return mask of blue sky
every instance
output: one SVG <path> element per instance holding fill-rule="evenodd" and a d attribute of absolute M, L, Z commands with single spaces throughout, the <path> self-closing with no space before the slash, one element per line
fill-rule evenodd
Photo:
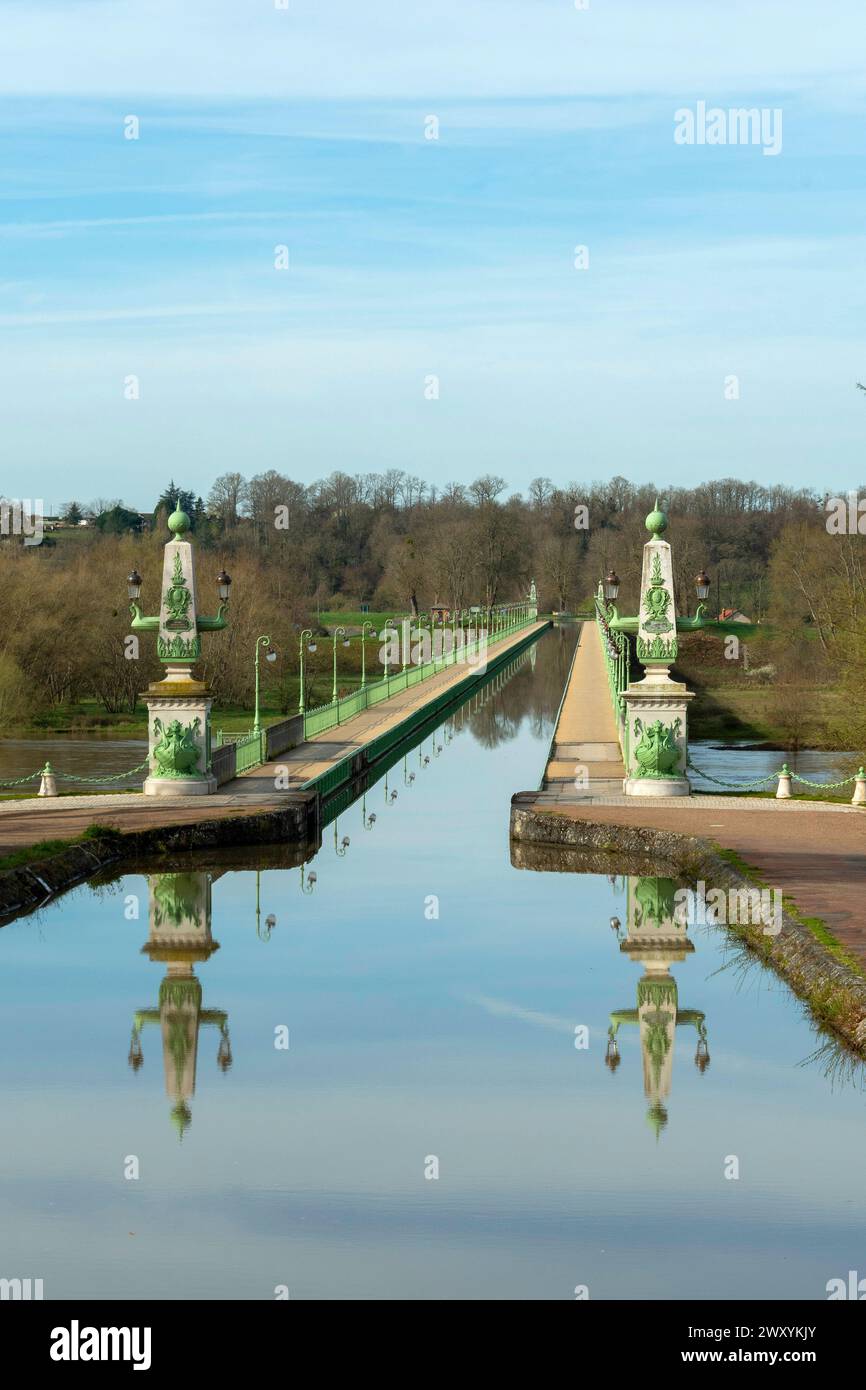
<path fill-rule="evenodd" d="M 26 4 L 0 3 L 0 404 L 4 427 L 0 490 L 12 497 L 116 497 L 147 508 L 170 475 L 202 493 L 220 471 L 279 469 L 305 483 L 339 468 L 354 473 L 400 466 L 442 484 L 495 470 L 517 491 L 540 473 L 560 482 L 612 476 L 677 484 L 731 473 L 834 490 L 862 482 L 866 402 L 853 383 L 864 376 L 864 88 L 862 4 L 838 0 L 829 11 L 809 3 L 591 3 L 583 13 L 569 0 L 442 0 L 434 6 L 294 0 L 278 11 L 271 0 Z M 698 103 L 781 108 L 784 144 L 775 158 L 754 147 L 676 146 L 673 112 Z M 274 270 L 274 246 L 289 247 L 290 270 Z M 575 245 L 589 246 L 589 270 L 573 269 Z M 138 376 L 141 399 L 124 400 L 124 378 Z M 139 140 L 124 140 L 124 117 L 139 117 Z M 425 400 L 425 377 L 439 376 L 439 400 Z M 427 116 L 439 118 L 439 141 L 423 138 Z M 727 376 L 739 377 L 739 400 L 724 399 Z"/>

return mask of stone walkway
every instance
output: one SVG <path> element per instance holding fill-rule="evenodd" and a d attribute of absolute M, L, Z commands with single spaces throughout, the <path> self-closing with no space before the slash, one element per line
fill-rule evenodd
<path fill-rule="evenodd" d="M 595 622 L 583 622 L 544 778 L 544 787 L 569 799 L 579 794 L 578 773 L 589 776 L 587 795 L 603 795 L 621 790 L 624 771 L 599 631 Z"/>
<path fill-rule="evenodd" d="M 866 808 L 830 804 L 697 795 L 682 801 L 636 802 L 634 798 L 618 797 L 607 801 L 568 806 L 539 795 L 535 809 L 548 809 L 550 814 L 599 823 L 647 827 L 706 838 L 738 853 L 768 884 L 793 899 L 801 913 L 822 919 L 840 942 L 866 967 Z"/>

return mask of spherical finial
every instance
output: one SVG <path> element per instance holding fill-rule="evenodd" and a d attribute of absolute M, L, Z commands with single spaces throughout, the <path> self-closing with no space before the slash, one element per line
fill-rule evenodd
<path fill-rule="evenodd" d="M 168 517 L 167 524 L 169 529 L 177 539 L 181 539 L 185 533 L 191 529 L 191 520 L 187 513 L 181 510 L 179 498 L 176 502 L 175 511 Z"/>
<path fill-rule="evenodd" d="M 646 529 L 656 538 L 660 537 L 668 527 L 668 519 L 665 513 L 659 509 L 658 500 L 656 497 L 653 511 L 648 514 L 645 520 Z"/>

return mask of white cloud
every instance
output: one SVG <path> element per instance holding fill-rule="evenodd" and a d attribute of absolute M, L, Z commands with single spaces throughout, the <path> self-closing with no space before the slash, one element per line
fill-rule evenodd
<path fill-rule="evenodd" d="M 137 0 L 109 4 L 99 0 L 33 5 L 30 0 L 13 0 L 3 6 L 3 61 L 1 90 L 6 93 L 72 93 L 133 99 L 136 94 L 226 97 L 271 95 L 289 99 L 364 96 L 423 98 L 431 94 L 493 96 L 705 91 L 718 99 L 733 91 L 824 87 L 833 102 L 863 88 L 858 39 L 863 33 L 862 0 L 834 0 L 833 7 L 816 6 L 812 0 L 730 0 L 722 6 L 688 0 L 624 0 L 616 6 L 597 0 L 583 13 L 567 0 L 440 0 L 430 7 L 393 0 L 289 0 L 289 10 L 277 10 L 269 0 Z"/>

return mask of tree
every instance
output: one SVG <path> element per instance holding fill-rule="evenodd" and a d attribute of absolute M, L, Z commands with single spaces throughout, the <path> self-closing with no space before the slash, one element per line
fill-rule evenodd
<path fill-rule="evenodd" d="M 248 487 L 243 475 L 237 472 L 228 472 L 219 476 L 212 485 L 207 502 L 207 512 L 218 519 L 224 529 L 237 527 L 240 514 L 248 499 Z"/>
<path fill-rule="evenodd" d="M 74 500 L 66 503 L 62 511 L 62 518 L 68 525 L 75 526 L 79 525 L 84 518 L 84 514 L 83 510 L 78 502 Z"/>

